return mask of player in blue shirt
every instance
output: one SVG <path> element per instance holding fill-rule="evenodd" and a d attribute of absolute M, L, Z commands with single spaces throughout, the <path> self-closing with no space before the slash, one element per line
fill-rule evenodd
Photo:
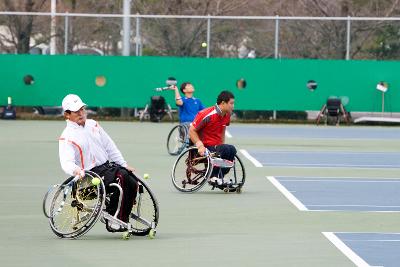
<path fill-rule="evenodd" d="M 178 87 L 174 86 L 175 87 L 171 88 L 175 90 L 175 102 L 179 109 L 179 116 L 181 124 L 190 124 L 194 119 L 198 112 L 205 108 L 200 100 L 194 97 L 193 96 L 195 90 L 193 86 L 190 82 L 185 82 L 180 85 L 180 90 L 184 95 L 184 97 L 181 97 L 179 92 Z"/>

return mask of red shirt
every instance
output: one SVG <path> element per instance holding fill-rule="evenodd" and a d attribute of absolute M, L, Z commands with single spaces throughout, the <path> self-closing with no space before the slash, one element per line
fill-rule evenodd
<path fill-rule="evenodd" d="M 229 126 L 230 122 L 230 114 L 225 114 L 223 117 L 221 111 L 217 104 L 215 106 L 207 108 L 199 112 L 196 116 L 192 124 L 196 130 L 199 135 L 200 139 L 205 146 L 213 146 L 222 144 L 223 136 L 225 134 L 225 130 L 226 126 Z"/>

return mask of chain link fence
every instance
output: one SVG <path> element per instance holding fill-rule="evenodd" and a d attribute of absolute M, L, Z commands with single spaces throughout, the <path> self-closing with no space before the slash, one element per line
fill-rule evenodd
<path fill-rule="evenodd" d="M 400 60 L 400 18 L 396 17 L 375 18 L 371 17 L 291 17 L 269 16 L 262 17 L 230 16 L 195 16 L 102 14 L 26 12 L 0 12 L 0 53 L 61 54 L 157 56 L 188 57 L 255 58 L 327 59 L 348 60 L 352 59 L 363 60 Z M 247 114 L 247 118 L 258 119 L 278 118 L 280 114 L 245 111 L 237 114 Z M 296 113 L 294 117 L 302 117 L 305 115 Z M 123 23 L 124 19 L 129 21 L 128 26 Z M 119 112 L 113 109 L 113 115 Z"/>
<path fill-rule="evenodd" d="M 57 54 L 70 54 L 74 53 L 110 55 L 122 55 L 124 46 L 128 46 L 129 55 L 152 55 L 184 57 L 262 58 L 281 58 L 352 59 L 387 60 L 396 60 L 400 58 L 400 18 L 340 17 L 283 17 L 275 16 L 257 17 L 223 16 L 183 16 L 161 15 L 143 15 L 139 14 L 124 16 L 130 20 L 129 27 L 123 27 L 123 14 L 44 13 L 14 12 L 0 12 L 0 53 L 23 53 L 50 54 L 52 50 Z M 128 35 L 128 43 L 124 43 L 123 35 Z M 28 52 L 23 49 L 24 45 L 28 47 Z M 51 49 L 52 41 L 55 47 Z"/>

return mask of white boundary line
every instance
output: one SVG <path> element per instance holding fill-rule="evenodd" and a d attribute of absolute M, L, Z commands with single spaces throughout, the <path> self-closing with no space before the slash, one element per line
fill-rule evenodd
<path fill-rule="evenodd" d="M 240 149 L 240 152 L 249 160 L 257 167 L 263 167 L 263 165 L 257 160 L 253 157 L 244 149 Z"/>
<path fill-rule="evenodd" d="M 368 267 L 371 266 L 360 257 L 352 250 L 337 237 L 334 233 L 330 232 L 322 232 L 323 235 L 336 247 L 358 267 Z"/>
<path fill-rule="evenodd" d="M 267 178 L 283 195 L 296 207 L 301 211 L 308 211 L 308 209 L 291 193 L 274 177 L 272 176 L 267 176 Z"/>
<path fill-rule="evenodd" d="M 283 181 L 294 182 L 325 182 L 342 183 L 340 182 L 347 183 L 400 183 L 400 180 L 380 180 L 382 181 L 373 180 L 369 181 L 368 179 L 364 180 L 360 180 L 364 178 L 359 178 L 359 181 L 351 180 L 345 180 L 348 179 L 353 179 L 351 178 L 345 178 L 342 180 L 343 179 L 331 178 L 333 179 L 326 178 L 326 181 L 325 179 L 321 179 L 315 178 L 317 179 L 286 179 Z M 282 178 L 284 176 L 278 176 Z M 371 178 L 374 179 L 376 178 Z"/>

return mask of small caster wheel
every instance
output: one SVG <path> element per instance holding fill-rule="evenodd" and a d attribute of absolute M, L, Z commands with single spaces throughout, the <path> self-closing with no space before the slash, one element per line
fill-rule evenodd
<path fill-rule="evenodd" d="M 122 233 L 122 237 L 124 240 L 128 240 L 129 239 L 131 235 L 129 231 L 124 232 Z"/>
<path fill-rule="evenodd" d="M 228 193 L 229 192 L 229 188 L 225 188 L 223 189 L 224 193 Z"/>
<path fill-rule="evenodd" d="M 241 187 L 237 187 L 236 189 L 236 193 L 240 194 L 242 192 Z"/>
<path fill-rule="evenodd" d="M 156 230 L 155 229 L 151 229 L 148 235 L 150 239 L 154 239 L 156 234 Z"/>

